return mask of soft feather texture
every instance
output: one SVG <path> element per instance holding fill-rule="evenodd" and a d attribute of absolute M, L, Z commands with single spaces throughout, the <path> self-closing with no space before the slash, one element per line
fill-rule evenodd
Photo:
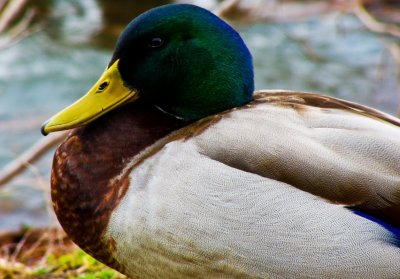
<path fill-rule="evenodd" d="M 324 97 L 316 94 L 310 94 L 311 102 L 297 93 L 287 95 L 283 93 L 272 96 L 255 97 L 260 101 L 264 99 L 264 105 L 252 106 L 251 110 L 242 110 L 235 121 L 225 121 L 223 127 L 216 125 L 209 135 L 216 138 L 224 137 L 226 141 L 216 141 L 210 144 L 210 139 L 200 142 L 208 156 L 230 166 L 288 183 L 298 188 L 325 198 L 333 202 L 353 206 L 379 214 L 379 209 L 384 212 L 381 217 L 386 219 L 394 225 L 399 226 L 400 206 L 400 128 L 386 121 L 389 120 L 395 122 L 394 118 L 382 113 L 380 119 L 372 115 L 371 109 L 345 102 L 346 106 L 339 107 L 337 99 Z M 320 105 L 311 103 L 319 100 Z M 236 121 L 242 121 L 242 126 Z"/>
<path fill-rule="evenodd" d="M 125 85 L 141 95 L 137 102 L 116 109 L 84 127 L 74 130 L 56 152 L 52 174 L 52 195 L 54 208 L 62 226 L 79 246 L 101 261 L 134 278 L 400 278 L 400 252 L 397 231 L 400 227 L 400 121 L 396 118 L 364 106 L 333 98 L 310 93 L 279 91 L 256 92 L 253 99 L 253 72 L 250 54 L 237 32 L 208 11 L 191 5 L 169 5 L 151 10 L 131 22 L 118 41 L 111 63 L 118 60 L 118 70 Z M 153 39 L 162 40 L 160 47 L 148 46 Z"/>
<path fill-rule="evenodd" d="M 332 98 L 311 94 L 302 95 L 297 92 L 274 92 L 255 95 L 256 100 L 247 106 L 201 120 L 206 124 L 183 128 L 150 147 L 134 158 L 124 171 L 130 172 L 131 186 L 111 217 L 103 241 L 113 241 L 117 244 L 111 254 L 130 276 L 141 278 L 177 278 L 178 274 L 183 277 L 201 278 L 207 274 L 207 278 L 257 277 L 280 278 L 296 277 L 319 278 L 400 278 L 400 249 L 395 244 L 396 236 L 382 226 L 355 214 L 340 204 L 345 204 L 367 209 L 398 210 L 400 137 L 400 131 L 395 118 L 368 108 Z"/>

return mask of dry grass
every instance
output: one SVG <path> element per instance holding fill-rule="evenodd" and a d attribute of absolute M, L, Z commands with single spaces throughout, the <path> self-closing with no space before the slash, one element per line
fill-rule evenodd
<path fill-rule="evenodd" d="M 91 278 L 112 279 L 121 279 L 126 277 L 115 271 L 105 266 L 81 250 L 68 239 L 64 232 L 59 229 L 51 228 L 33 229 L 26 228 L 15 232 L 9 232 L 0 234 L 0 278 L 14 279 L 21 278 L 66 278 L 70 279 L 74 278 L 87 279 Z"/>

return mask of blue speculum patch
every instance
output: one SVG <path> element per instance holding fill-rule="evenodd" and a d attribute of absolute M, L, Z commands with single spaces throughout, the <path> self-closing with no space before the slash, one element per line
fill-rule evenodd
<path fill-rule="evenodd" d="M 376 223 L 380 225 L 384 228 L 390 232 L 394 235 L 393 243 L 397 246 L 400 247 L 400 229 L 393 226 L 377 218 L 366 213 L 355 209 L 351 209 L 352 212 L 360 216 Z"/>

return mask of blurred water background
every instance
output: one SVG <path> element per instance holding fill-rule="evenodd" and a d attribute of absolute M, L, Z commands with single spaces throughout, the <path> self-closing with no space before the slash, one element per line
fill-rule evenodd
<path fill-rule="evenodd" d="M 25 6 L 27 10 L 34 8 L 36 17 L 29 25 L 28 32 L 15 39 L 7 29 L 0 34 L 0 170 L 17 157 L 25 150 L 41 138 L 40 126 L 43 121 L 84 94 L 102 73 L 110 58 L 115 41 L 120 31 L 132 18 L 151 7 L 169 3 L 171 1 L 86 0 L 82 1 L 40 0 Z M 319 92 L 368 105 L 395 115 L 398 109 L 400 92 L 399 88 L 398 39 L 369 31 L 359 19 L 351 13 L 335 10 L 294 17 L 293 10 L 287 9 L 289 17 L 285 17 L 285 9 L 280 9 L 276 19 L 248 20 L 233 12 L 230 23 L 240 32 L 253 54 L 256 78 L 256 89 L 286 89 Z M 53 150 L 19 176 L 0 188 L 0 230 L 19 228 L 24 225 L 37 226 L 56 224 L 49 201 L 49 177 Z M 210 9 L 216 9 L 221 6 L 219 1 L 204 0 L 200 1 L 179 1 L 194 3 Z M 269 5 L 278 5 L 280 1 L 265 0 L 253 2 Z M 0 8 L 8 1 L 0 0 Z M 296 5 L 298 1 L 286 1 Z M 253 1 L 246 1 L 249 6 Z"/>

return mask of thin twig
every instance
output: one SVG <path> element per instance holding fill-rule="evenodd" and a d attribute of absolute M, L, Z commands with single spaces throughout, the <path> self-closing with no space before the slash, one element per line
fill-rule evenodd
<path fill-rule="evenodd" d="M 37 9 L 27 7 L 27 0 L 9 0 L 4 2 L 0 3 L 0 33 L 4 36 L 0 36 L 0 50 L 6 48 L 7 48 L 32 34 L 37 32 L 43 29 L 44 27 L 43 21 L 36 23 L 33 21 L 39 17 Z M 25 11 L 25 7 L 27 10 Z"/>
<path fill-rule="evenodd" d="M 13 19 L 19 14 L 26 3 L 26 0 L 10 0 L 4 7 L 1 14 L 0 19 L 0 32 L 2 32 L 6 30 L 11 24 Z"/>
<path fill-rule="evenodd" d="M 342 11 L 347 7 L 343 4 L 340 5 L 335 2 L 325 1 L 316 1 L 305 4 L 294 1 L 260 1 L 250 4 L 242 0 L 225 0 L 220 4 L 218 9 L 214 12 L 220 17 L 225 18 L 234 19 L 243 23 L 250 24 L 248 23 L 267 22 L 290 22 L 303 20 L 310 17 L 325 14 L 334 10 Z"/>
<path fill-rule="evenodd" d="M 4 167 L 0 172 L 0 186 L 1 186 L 8 182 L 27 168 L 27 167 L 40 158 L 49 150 L 53 147 L 61 142 L 66 136 L 67 132 L 58 132 L 60 133 L 55 133 L 48 136 L 40 139 L 36 143 L 17 158 Z"/>
<path fill-rule="evenodd" d="M 400 28 L 397 26 L 392 24 L 388 24 L 382 23 L 375 19 L 366 9 L 364 5 L 362 0 L 355 0 L 354 5 L 353 11 L 354 15 L 358 17 L 363 24 L 369 29 L 372 31 L 377 33 L 388 34 L 395 37 L 399 37 L 400 39 Z"/>

